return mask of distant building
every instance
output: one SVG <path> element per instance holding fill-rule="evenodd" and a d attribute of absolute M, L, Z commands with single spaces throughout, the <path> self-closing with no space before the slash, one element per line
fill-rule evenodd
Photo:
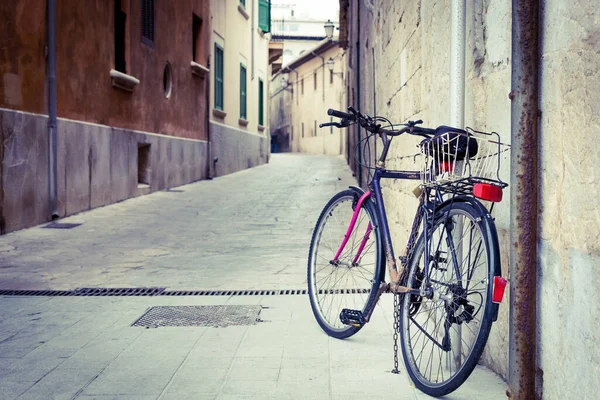
<path fill-rule="evenodd" d="M 0 2 L 0 124 L 0 215 L 0 235 L 50 220 L 52 215 L 62 217 L 129 198 L 254 166 L 267 162 L 269 153 L 267 94 L 269 81 L 268 58 L 269 4 L 267 0 L 212 1 L 192 0 L 166 2 L 150 0 L 76 1 L 21 0 Z M 51 31 L 55 31 L 56 45 L 52 46 Z"/>
<path fill-rule="evenodd" d="M 346 109 L 345 78 L 345 52 L 341 49 L 337 40 L 325 39 L 283 67 L 272 78 L 271 109 L 272 151 L 287 151 L 335 155 L 346 154 L 346 130 L 329 127 L 319 129 L 318 124 L 332 120 L 327 114 L 327 109 L 331 108 L 342 110 Z"/>
<path fill-rule="evenodd" d="M 270 5 L 267 0 L 252 1 L 248 0 L 227 1 L 212 0 L 211 64 L 210 128 L 212 169 L 217 176 L 262 164 L 268 161 L 270 141 L 268 107 L 268 98 L 270 77 L 269 58 Z"/>
<path fill-rule="evenodd" d="M 283 42 L 283 58 L 275 63 L 273 73 L 277 72 L 279 67 L 288 63 L 300 56 L 309 49 L 313 48 L 321 41 L 326 38 L 323 26 L 328 22 L 327 19 L 316 19 L 306 15 L 298 15 L 296 12 L 296 4 L 291 3 L 287 4 L 279 3 L 281 4 L 273 4 L 271 14 L 272 22 L 271 33 L 272 31 L 271 42 Z M 335 14 L 333 23 L 334 29 L 338 29 L 337 15 Z"/>

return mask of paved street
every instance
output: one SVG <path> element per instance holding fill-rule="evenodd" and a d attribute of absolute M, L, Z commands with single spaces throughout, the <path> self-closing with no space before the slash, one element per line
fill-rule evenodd
<path fill-rule="evenodd" d="M 94 297 L 0 296 L 0 399 L 349 399 L 428 399 L 410 384 L 400 360 L 401 374 L 391 374 L 393 364 L 392 336 L 393 332 L 392 297 L 384 295 L 370 323 L 356 335 L 344 341 L 328 338 L 315 322 L 306 294 L 275 295 Z M 72 229 L 33 228 L 0 237 L 0 289 L 57 289 L 135 287 L 158 287 L 176 290 L 306 289 L 306 260 L 311 231 L 323 205 L 334 193 L 356 182 L 342 158 L 291 154 L 273 154 L 270 164 L 215 179 L 188 185 L 83 213 L 59 222 L 82 224 Z M 223 327 L 141 327 L 132 325 L 152 306 L 254 306 L 259 314 L 246 324 Z M 486 369 L 479 366 L 467 382 L 448 399 L 505 399 L 506 383 Z"/>

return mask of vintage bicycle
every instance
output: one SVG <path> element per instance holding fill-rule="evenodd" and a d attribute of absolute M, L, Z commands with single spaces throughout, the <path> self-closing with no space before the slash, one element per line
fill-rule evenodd
<path fill-rule="evenodd" d="M 381 295 L 386 292 L 394 293 L 394 372 L 398 372 L 398 334 L 406 370 L 417 388 L 431 396 L 441 396 L 456 390 L 473 371 L 484 349 L 492 324 L 496 319 L 507 281 L 502 277 L 498 238 L 491 212 L 494 203 L 501 201 L 503 188 L 509 186 L 499 178 L 501 154 L 511 147 L 500 142 L 499 134 L 441 126 L 435 129 L 419 127 L 421 120 L 395 125 L 384 117 L 369 117 L 349 107 L 347 112 L 328 109 L 328 115 L 341 118 L 341 122 L 330 122 L 319 125 L 341 128 L 357 123 L 369 133 L 363 141 L 367 144 L 374 134 L 381 138 L 383 146 L 366 191 L 355 186 L 334 195 L 321 212 L 313 232 L 309 253 L 307 278 L 310 303 L 317 322 L 328 335 L 341 339 L 354 335 L 368 322 Z M 404 255 L 396 263 L 381 187 L 381 179 L 421 180 L 417 189 L 418 205 Z M 404 134 L 423 136 L 419 146 L 420 169 L 412 171 L 386 170 L 386 158 L 393 138 Z M 385 282 L 386 264 L 389 282 Z M 491 205 L 489 211 L 482 201 Z"/>

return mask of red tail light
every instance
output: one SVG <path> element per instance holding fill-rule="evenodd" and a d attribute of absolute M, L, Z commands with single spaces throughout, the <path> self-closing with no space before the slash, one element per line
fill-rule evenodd
<path fill-rule="evenodd" d="M 496 185 L 492 184 L 476 183 L 473 188 L 473 195 L 478 198 L 489 201 L 496 202 L 500 202 L 502 199 L 502 188 Z"/>
<path fill-rule="evenodd" d="M 505 289 L 507 282 L 507 280 L 500 276 L 495 276 L 494 279 L 493 287 L 492 302 L 495 303 L 500 303 L 502 302 Z"/>

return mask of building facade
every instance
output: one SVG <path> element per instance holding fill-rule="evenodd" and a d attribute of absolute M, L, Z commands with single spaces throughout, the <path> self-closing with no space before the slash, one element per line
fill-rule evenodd
<path fill-rule="evenodd" d="M 136 196 L 247 168 L 267 162 L 269 147 L 266 99 L 268 91 L 267 32 L 270 24 L 268 0 L 218 1 L 188 0 L 173 2 L 163 0 L 59 1 L 24 0 L 0 4 L 0 97 L 0 198 L 0 234 L 24 228 Z M 245 91 L 241 89 L 241 65 L 246 69 Z M 213 51 L 220 48 L 221 59 L 216 61 Z M 246 99 L 244 112 L 241 105 L 242 91 Z M 214 92 L 216 79 L 219 83 L 219 93 Z"/>
<path fill-rule="evenodd" d="M 269 33 L 270 28 L 269 9 L 269 2 L 265 0 L 236 0 L 229 1 L 211 0 L 212 20 L 211 45 L 212 50 L 211 61 L 210 117 L 211 171 L 217 176 L 262 164 L 268 161 L 270 146 L 268 98 L 270 77 L 269 58 Z"/>
<path fill-rule="evenodd" d="M 340 155 L 346 153 L 346 131 L 331 127 L 319 128 L 320 123 L 332 121 L 326 112 L 329 108 L 345 110 L 345 54 L 338 44 L 337 40 L 325 39 L 282 68 L 278 73 L 273 76 L 271 99 L 271 107 L 273 140 L 276 144 L 274 150 L 300 152 L 314 154 Z"/>
<path fill-rule="evenodd" d="M 539 83 L 538 148 L 531 148 L 524 157 L 538 157 L 537 180 L 530 183 L 538 191 L 535 215 L 514 215 L 511 209 L 510 187 L 505 190 L 505 199 L 494 207 L 493 213 L 500 238 L 503 276 L 509 277 L 509 261 L 517 246 L 531 246 L 537 255 L 536 275 L 532 280 L 538 283 L 533 298 L 538 300 L 534 324 L 537 332 L 520 342 L 535 354 L 535 365 L 521 365 L 535 376 L 536 398 L 558 399 L 574 397 L 594 398 L 600 390 L 598 381 L 600 349 L 593 344 L 600 335 L 597 288 L 600 284 L 597 268 L 600 263 L 600 213 L 593 203 L 600 192 L 600 183 L 596 166 L 600 155 L 600 144 L 594 139 L 599 115 L 600 56 L 598 40 L 597 5 L 591 1 L 583 1 L 575 9 L 566 1 L 539 1 Z M 348 102 L 364 113 L 382 115 L 396 123 L 421 119 L 427 127 L 452 124 L 450 47 L 453 27 L 450 1 L 340 0 L 340 35 L 348 53 Z M 511 143 L 511 88 L 513 8 L 514 1 L 466 2 L 464 110 L 464 124 L 478 129 L 499 132 L 504 143 Z M 394 244 L 406 243 L 413 216 L 405 210 L 415 210 L 417 201 L 411 193 L 414 186 L 396 182 L 384 182 L 384 193 Z M 506 292 L 499 319 L 492 328 L 482 362 L 507 379 L 511 373 L 509 359 L 509 324 L 515 306 Z M 538 224 L 533 229 L 537 236 L 537 243 L 520 243 L 510 228 L 512 218 L 533 218 Z M 397 167 L 398 156 L 411 154 L 405 145 L 395 143 L 390 150 L 388 168 Z M 364 155 L 352 151 L 350 164 L 364 187 L 367 171 L 357 168 L 357 160 Z M 506 183 L 511 181 L 511 161 L 508 155 L 502 161 L 500 176 Z M 362 133 L 349 127 L 351 143 L 355 143 Z"/>

